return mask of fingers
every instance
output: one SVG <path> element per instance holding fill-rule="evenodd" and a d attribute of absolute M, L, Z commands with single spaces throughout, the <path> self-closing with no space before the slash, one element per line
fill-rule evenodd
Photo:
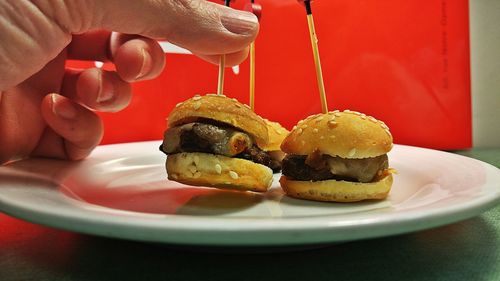
<path fill-rule="evenodd" d="M 96 0 L 90 1 L 91 5 L 87 4 L 88 9 L 79 9 L 83 12 L 85 24 L 90 29 L 106 29 L 131 34 L 140 34 L 152 38 L 161 38 L 202 55 L 212 55 L 238 52 L 250 44 L 256 37 L 259 27 L 257 17 L 252 13 L 241 11 L 203 0 L 145 0 L 141 1 L 131 0 L 111 0 L 105 1 Z"/>
<path fill-rule="evenodd" d="M 158 42 L 154 40 L 137 35 L 129 35 L 106 31 L 94 31 L 74 36 L 72 41 L 68 48 L 68 58 L 72 59 L 81 60 L 113 61 L 116 67 L 118 73 L 123 80 L 130 82 L 152 79 L 161 74 L 165 64 L 165 56 Z"/>
<path fill-rule="evenodd" d="M 0 34 L 2 34 L 2 42 L 10 42 L 0 47 L 0 85 L 0 92 L 18 84 L 38 71 L 52 58 L 56 57 L 72 41 L 72 34 L 81 34 L 93 30 L 104 29 L 130 34 L 138 34 L 151 38 L 161 38 L 201 55 L 212 55 L 234 53 L 241 51 L 255 39 L 259 29 L 258 19 L 252 13 L 236 10 L 204 0 L 91 0 L 87 1 L 61 1 L 60 5 L 55 5 L 50 1 L 7 1 L 7 9 L 2 9 L 4 2 L 0 2 L 0 11 L 9 24 L 0 24 Z M 145 58 L 147 53 L 139 52 L 140 57 Z M 125 73 L 127 80 L 130 73 Z M 101 58 L 105 57 L 101 52 Z"/>
<path fill-rule="evenodd" d="M 129 82 L 152 79 L 159 76 L 165 65 L 165 54 L 157 41 L 147 38 L 138 36 L 116 33 L 112 33 L 110 41 L 110 51 L 112 59 L 115 64 L 118 73 L 122 79 Z"/>
<path fill-rule="evenodd" d="M 94 110 L 105 112 L 116 112 L 122 110 L 130 103 L 132 96 L 132 92 L 130 84 L 121 79 L 116 72 L 106 71 L 101 69 L 94 68 L 83 70 L 75 70 L 67 69 L 63 82 L 61 94 Z"/>
<path fill-rule="evenodd" d="M 84 158 L 89 155 L 93 148 L 97 146 L 101 140 L 103 135 L 103 126 L 101 120 L 95 113 L 84 107 L 62 96 L 55 94 L 49 94 L 43 100 L 41 106 L 41 112 L 44 119 L 48 125 L 55 133 L 63 138 L 63 145 L 65 154 L 65 158 L 72 160 L 78 160 Z M 57 151 L 62 144 L 52 141 L 46 143 L 45 147 L 38 148 L 40 150 Z M 61 155 L 53 155 L 57 157 Z"/>
<path fill-rule="evenodd" d="M 68 49 L 68 57 L 71 59 L 83 60 L 114 61 L 118 73 L 122 79 L 129 82 L 152 79 L 160 75 L 165 65 L 165 55 L 158 42 L 154 40 L 136 35 L 131 35 L 105 31 L 93 31 L 85 34 L 75 35 Z M 226 65 L 231 66 L 238 65 L 246 59 L 248 55 L 248 47 L 234 53 L 226 54 Z M 211 55 L 195 54 L 210 63 L 219 64 L 220 55 Z"/>

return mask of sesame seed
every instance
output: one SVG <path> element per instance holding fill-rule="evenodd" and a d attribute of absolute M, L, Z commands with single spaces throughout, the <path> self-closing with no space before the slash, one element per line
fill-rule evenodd
<path fill-rule="evenodd" d="M 179 179 L 178 178 L 178 175 L 176 174 L 171 174 L 170 177 L 175 180 Z"/>
<path fill-rule="evenodd" d="M 222 111 L 222 107 L 217 107 L 218 112 L 219 111 Z"/>
<path fill-rule="evenodd" d="M 238 179 L 239 177 L 239 176 L 236 172 L 232 171 L 229 171 L 229 174 L 232 179 Z"/>
<path fill-rule="evenodd" d="M 245 107 L 249 109 L 250 109 L 250 106 L 248 104 L 244 104 Z"/>
<path fill-rule="evenodd" d="M 297 132 L 299 135 L 303 133 L 303 129 L 301 128 L 300 127 L 297 131 Z"/>
<path fill-rule="evenodd" d="M 195 102 L 193 106 L 194 110 L 198 110 L 201 106 L 201 103 L 200 102 L 196 102 L 196 104 Z"/>
<path fill-rule="evenodd" d="M 192 99 L 196 101 L 201 99 L 201 96 L 199 95 L 195 95 Z"/>
<path fill-rule="evenodd" d="M 349 158 L 350 157 L 354 156 L 356 152 L 356 148 L 351 149 L 348 153 Z"/>
<path fill-rule="evenodd" d="M 336 112 L 335 114 L 334 112 L 334 116 L 339 117 L 341 116 L 341 113 L 340 112 Z"/>
<path fill-rule="evenodd" d="M 351 110 L 347 109 L 343 111 L 346 113 L 351 113 Z"/>
<path fill-rule="evenodd" d="M 341 111 L 337 110 L 335 110 L 331 113 L 336 114 L 334 113 L 339 113 Z"/>
<path fill-rule="evenodd" d="M 193 174 L 193 178 L 197 178 L 201 177 L 201 172 L 198 171 Z"/>
<path fill-rule="evenodd" d="M 236 98 L 232 98 L 232 99 L 234 102 L 238 102 L 238 101 Z"/>
<path fill-rule="evenodd" d="M 389 130 L 385 129 L 384 131 L 390 136 L 392 136 Z"/>
<path fill-rule="evenodd" d="M 182 105 L 184 103 L 182 102 L 178 103 L 177 103 L 175 107 L 177 108 L 178 107 Z"/>
<path fill-rule="evenodd" d="M 304 120 L 301 120 L 296 124 L 300 125 L 304 123 Z"/>
<path fill-rule="evenodd" d="M 367 116 L 366 118 L 366 115 L 362 114 L 361 117 L 361 119 L 366 120 Z"/>
<path fill-rule="evenodd" d="M 234 105 L 238 108 L 241 108 L 241 105 L 238 103 L 237 103 Z"/>
<path fill-rule="evenodd" d="M 282 135 L 284 133 L 280 130 L 276 129 L 276 133 L 279 135 Z"/>
<path fill-rule="evenodd" d="M 313 131 L 314 133 L 318 133 L 318 129 L 316 128 L 314 128 Z"/>
<path fill-rule="evenodd" d="M 323 140 L 324 138 L 324 136 L 320 136 L 320 139 Z"/>
<path fill-rule="evenodd" d="M 303 125 L 302 128 L 305 129 L 309 126 L 307 125 Z"/>
<path fill-rule="evenodd" d="M 370 120 L 372 122 L 377 123 L 378 122 L 374 117 L 370 116 L 369 118 L 368 116 L 368 120 Z"/>
<path fill-rule="evenodd" d="M 329 136 L 330 139 L 335 139 L 337 137 L 334 135 Z"/>
<path fill-rule="evenodd" d="M 215 164 L 215 166 L 214 166 L 217 173 L 220 174 L 221 174 L 222 170 L 222 168 L 220 164 Z"/>
<path fill-rule="evenodd" d="M 331 120 L 327 122 L 328 126 L 328 127 L 333 129 L 333 128 L 337 127 L 338 123 L 332 120 Z"/>

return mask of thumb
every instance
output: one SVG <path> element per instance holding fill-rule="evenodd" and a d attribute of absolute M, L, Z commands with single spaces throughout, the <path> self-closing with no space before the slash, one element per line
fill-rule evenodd
<path fill-rule="evenodd" d="M 137 34 L 158 39 L 166 39 L 172 43 L 190 50 L 194 53 L 202 55 L 208 55 L 232 53 L 242 50 L 254 40 L 258 32 L 259 27 L 258 20 L 254 14 L 247 12 L 233 9 L 228 7 L 203 0 L 109 0 L 105 1 L 99 0 L 92 0 L 92 9 L 86 9 L 87 13 L 86 18 L 90 20 L 89 25 L 91 29 L 106 29 L 124 33 Z"/>

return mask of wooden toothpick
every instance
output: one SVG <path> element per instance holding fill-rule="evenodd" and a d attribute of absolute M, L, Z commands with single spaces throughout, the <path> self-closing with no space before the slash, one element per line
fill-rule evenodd
<path fill-rule="evenodd" d="M 323 113 L 328 113 L 328 108 L 325 89 L 324 84 L 321 64 L 320 60 L 318 44 L 318 40 L 316 35 L 314 21 L 310 4 L 310 0 L 304 0 L 304 4 L 306 8 L 308 26 L 309 28 L 310 37 L 313 53 L 314 60 L 316 71 L 317 81 L 320 94 L 322 109 Z"/>
<path fill-rule="evenodd" d="M 254 111 L 255 105 L 255 44 L 253 41 L 250 45 L 250 106 L 252 111 Z"/>
<path fill-rule="evenodd" d="M 225 64 L 225 54 L 223 54 L 220 56 L 219 67 L 218 78 L 218 82 L 217 95 L 223 95 L 224 82 Z M 232 0 L 224 0 L 225 6 L 230 6 L 230 1 Z"/>
<path fill-rule="evenodd" d="M 250 88 L 249 86 L 250 92 L 250 99 L 249 97 L 250 103 L 250 107 L 254 112 L 255 106 L 255 42 L 250 43 Z M 255 1 L 251 0 L 251 4 L 244 9 L 248 10 L 255 14 L 259 21 L 262 13 L 262 8 L 260 4 L 255 3 Z"/>
<path fill-rule="evenodd" d="M 223 53 L 220 57 L 219 66 L 218 80 L 218 84 L 217 95 L 221 95 L 223 94 L 224 80 L 225 62 L 225 56 Z"/>

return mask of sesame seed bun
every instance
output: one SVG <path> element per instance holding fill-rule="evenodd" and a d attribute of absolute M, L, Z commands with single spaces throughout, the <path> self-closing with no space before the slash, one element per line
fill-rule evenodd
<path fill-rule="evenodd" d="M 218 155 L 203 153 L 179 153 L 167 156 L 166 168 L 169 179 L 189 185 L 212 187 L 244 191 L 249 191 L 264 192 L 271 186 L 273 179 L 273 173 L 271 169 L 263 165 L 252 162 L 244 159 L 234 158 Z"/>
<path fill-rule="evenodd" d="M 266 124 L 263 119 L 252 111 L 248 106 L 241 103 L 234 99 L 230 99 L 223 95 L 208 94 L 204 96 L 197 95 L 192 98 L 178 104 L 171 112 L 168 118 L 168 126 L 171 127 L 177 126 L 195 121 L 200 118 L 204 118 L 213 120 L 230 125 L 247 133 L 254 138 L 259 147 L 264 146 L 268 141 L 268 133 Z"/>
<path fill-rule="evenodd" d="M 364 183 L 345 181 L 330 180 L 318 181 L 299 181 L 291 180 L 284 176 L 281 177 L 280 182 L 281 186 L 287 195 L 295 198 L 318 201 L 343 202 L 354 202 L 373 199 L 385 199 L 389 193 L 391 189 L 393 178 L 391 173 L 387 173 L 383 178 L 375 182 L 368 183 Z"/>
<path fill-rule="evenodd" d="M 299 122 L 284 140 L 281 146 L 282 151 L 290 154 L 305 155 L 309 155 L 318 150 L 322 154 L 346 158 L 364 158 L 380 156 L 390 151 L 392 147 L 392 136 L 387 127 L 384 123 L 370 116 L 357 112 L 346 110 L 342 112 L 335 111 L 324 114 L 319 114 L 311 116 Z"/>
<path fill-rule="evenodd" d="M 289 132 L 286 128 L 282 127 L 279 123 L 271 121 L 264 119 L 265 122 L 267 126 L 269 139 L 268 143 L 264 146 L 261 148 L 265 151 L 281 151 L 281 147 L 280 149 L 281 144 L 285 138 L 289 133 Z"/>

